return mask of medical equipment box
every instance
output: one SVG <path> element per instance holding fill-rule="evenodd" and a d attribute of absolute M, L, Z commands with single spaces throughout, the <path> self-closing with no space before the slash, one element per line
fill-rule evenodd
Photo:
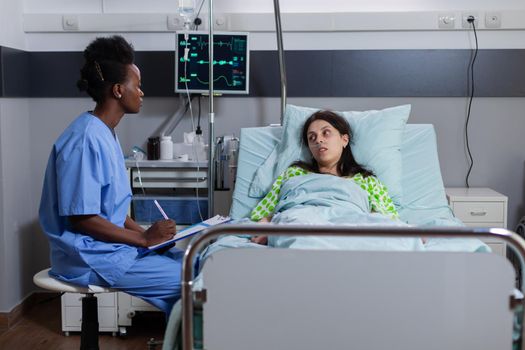
<path fill-rule="evenodd" d="M 198 223 L 208 218 L 208 201 L 206 197 L 186 196 L 182 197 L 153 196 L 134 195 L 132 201 L 133 214 L 135 221 L 141 224 L 147 224 L 164 219 L 158 207 L 155 205 L 154 201 L 156 199 L 169 218 L 175 220 L 178 225 L 186 225 Z"/>

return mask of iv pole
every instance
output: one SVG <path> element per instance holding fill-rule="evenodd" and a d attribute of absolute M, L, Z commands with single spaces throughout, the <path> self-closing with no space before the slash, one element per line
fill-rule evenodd
<path fill-rule="evenodd" d="M 209 0 L 209 38 L 208 42 L 209 58 L 209 135 L 208 170 L 208 217 L 213 217 L 214 213 L 214 199 L 215 175 L 215 152 L 214 119 L 214 90 L 213 85 L 214 81 L 213 68 L 214 53 L 213 24 L 213 0 Z"/>
<path fill-rule="evenodd" d="M 286 108 L 287 98 L 287 89 L 286 70 L 284 56 L 283 40 L 282 35 L 281 19 L 281 15 L 279 3 L 279 0 L 274 0 L 274 10 L 276 27 L 276 31 L 278 51 L 278 58 L 280 71 L 281 91 L 281 117 L 280 122 L 283 126 L 285 112 Z"/>

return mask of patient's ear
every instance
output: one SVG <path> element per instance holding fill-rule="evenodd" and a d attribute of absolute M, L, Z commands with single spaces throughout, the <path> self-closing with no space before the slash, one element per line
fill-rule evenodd
<path fill-rule="evenodd" d="M 348 145 L 349 141 L 349 136 L 348 134 L 344 134 L 343 136 L 342 134 L 343 146 L 346 147 Z"/>

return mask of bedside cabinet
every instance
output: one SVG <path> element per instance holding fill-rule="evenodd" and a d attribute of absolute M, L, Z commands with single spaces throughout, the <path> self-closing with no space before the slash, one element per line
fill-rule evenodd
<path fill-rule="evenodd" d="M 507 209 L 508 197 L 489 188 L 445 188 L 448 202 L 455 216 L 468 226 L 475 227 L 488 227 L 507 228 Z M 505 256 L 506 254 L 506 246 L 504 242 L 495 239 L 483 238 L 482 240 L 496 253 Z"/>
<path fill-rule="evenodd" d="M 82 310 L 82 300 L 83 294 L 75 293 L 64 293 L 61 297 L 62 330 L 67 337 L 71 331 L 76 332 L 81 332 Z M 99 332 L 112 332 L 114 336 L 119 329 L 118 325 L 117 302 L 117 292 L 112 293 L 101 293 L 97 295 L 98 305 L 98 312 Z"/>

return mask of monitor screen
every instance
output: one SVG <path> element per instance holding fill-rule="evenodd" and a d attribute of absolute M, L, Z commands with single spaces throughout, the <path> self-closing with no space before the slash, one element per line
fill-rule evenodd
<path fill-rule="evenodd" d="M 249 60 L 248 33 L 218 32 L 213 34 L 214 42 L 214 73 L 214 93 L 223 94 L 249 94 Z M 204 93 L 209 92 L 209 53 L 208 48 L 209 34 L 205 32 L 177 32 L 176 37 L 175 92 Z"/>

